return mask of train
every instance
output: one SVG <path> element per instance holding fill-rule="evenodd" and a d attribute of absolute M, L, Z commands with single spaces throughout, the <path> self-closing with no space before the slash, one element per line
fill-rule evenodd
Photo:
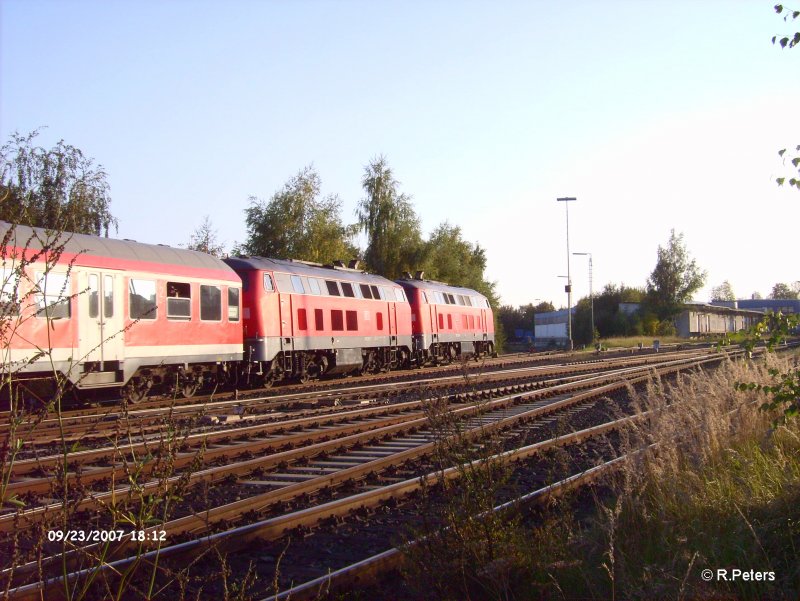
<path fill-rule="evenodd" d="M 221 259 L 199 251 L 74 233 L 62 233 L 0 222 L 2 261 L 0 271 L 0 337 L 5 372 L 32 389 L 33 383 L 60 379 L 77 392 L 116 390 L 133 403 L 153 392 L 191 397 L 199 390 L 220 387 L 265 388 L 283 380 L 305 382 L 325 376 L 362 374 L 451 362 L 460 357 L 478 358 L 496 353 L 492 309 L 487 298 L 475 290 L 424 279 L 424 272 L 406 273 L 396 281 L 360 270 L 357 261 L 324 265 L 297 260 L 242 256 Z"/>

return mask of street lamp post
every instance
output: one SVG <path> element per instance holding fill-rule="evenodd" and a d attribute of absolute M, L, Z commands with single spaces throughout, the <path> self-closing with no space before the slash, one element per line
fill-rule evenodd
<path fill-rule="evenodd" d="M 592 253 L 584 252 L 576 252 L 572 255 L 581 256 L 589 256 L 589 284 L 590 292 L 591 314 L 591 331 L 592 341 L 594 342 L 595 323 L 594 319 L 593 300 L 593 289 L 592 285 L 593 275 L 593 270 Z"/>
<path fill-rule="evenodd" d="M 568 337 L 568 350 L 573 351 L 572 327 L 571 306 L 571 291 L 570 262 L 569 239 L 569 224 L 568 209 L 569 203 L 578 200 L 574 197 L 564 197 L 556 199 L 559 202 L 564 202 L 566 211 L 566 230 L 567 252 L 567 284 L 564 288 L 568 295 L 568 329 L 567 333 Z"/>

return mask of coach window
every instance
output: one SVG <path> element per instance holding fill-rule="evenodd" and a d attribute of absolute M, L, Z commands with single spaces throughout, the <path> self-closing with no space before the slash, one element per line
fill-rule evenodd
<path fill-rule="evenodd" d="M 18 295 L 16 289 L 18 285 L 17 277 L 14 271 L 4 268 L 0 268 L 0 305 L 0 318 L 6 318 L 11 316 L 15 316 L 19 314 L 19 308 Z"/>
<path fill-rule="evenodd" d="M 266 292 L 273 292 L 275 288 L 274 287 L 274 283 L 271 274 L 267 273 L 263 273 L 263 287 Z"/>
<path fill-rule="evenodd" d="M 343 312 L 340 310 L 331 310 L 331 327 L 333 331 L 344 331 Z"/>
<path fill-rule="evenodd" d="M 346 325 L 348 331 L 358 331 L 358 326 L 357 311 L 348 310 L 346 313 Z"/>
<path fill-rule="evenodd" d="M 363 298 L 368 299 L 372 299 L 373 297 L 370 288 L 370 286 L 365 284 L 361 284 L 359 285 Z"/>
<path fill-rule="evenodd" d="M 45 274 L 37 272 L 37 293 L 36 297 L 38 309 L 37 316 L 53 319 L 69 318 L 71 314 L 71 293 L 69 275 L 53 272 Z"/>
<path fill-rule="evenodd" d="M 105 275 L 103 282 L 103 314 L 104 318 L 111 318 L 114 314 L 114 283 L 113 276 Z"/>
<path fill-rule="evenodd" d="M 351 284 L 347 282 L 342 282 L 341 285 L 342 290 L 345 297 L 354 297 L 355 295 L 352 284 Z"/>
<path fill-rule="evenodd" d="M 221 321 L 221 292 L 219 287 L 214 286 L 200 285 L 200 319 L 206 321 Z"/>
<path fill-rule="evenodd" d="M 228 287 L 228 318 L 229 322 L 238 322 L 240 318 L 240 307 L 239 303 L 240 293 L 238 288 Z"/>
<path fill-rule="evenodd" d="M 332 296 L 341 296 L 341 295 L 337 281 L 325 280 L 325 282 L 328 292 Z"/>
<path fill-rule="evenodd" d="M 131 279 L 129 282 L 129 310 L 131 319 L 156 319 L 157 315 L 156 292 L 156 285 L 154 281 L 147 280 Z"/>
<path fill-rule="evenodd" d="M 292 289 L 297 293 L 304 294 L 305 290 L 300 276 L 292 275 L 291 278 Z"/>
<path fill-rule="evenodd" d="M 187 320 L 191 319 L 191 284 L 183 282 L 167 282 L 167 318 L 171 320 Z"/>
<path fill-rule="evenodd" d="M 320 295 L 321 292 L 318 280 L 315 278 L 308 278 L 308 282 L 311 293 L 315 295 Z"/>
<path fill-rule="evenodd" d="M 99 315 L 99 277 L 95 274 L 90 274 L 88 278 L 88 289 L 89 311 L 89 318 L 97 318 Z"/>

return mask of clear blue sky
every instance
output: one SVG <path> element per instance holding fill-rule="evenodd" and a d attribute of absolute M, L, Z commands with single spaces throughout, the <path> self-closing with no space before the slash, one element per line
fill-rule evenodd
<path fill-rule="evenodd" d="M 227 247 L 245 238 L 244 212 L 251 194 L 266 199 L 303 166 L 313 163 L 322 178 L 324 192 L 341 195 L 344 220 L 353 222 L 364 165 L 377 154 L 386 155 L 404 192 L 411 194 L 426 233 L 445 219 L 462 227 L 465 237 L 487 248 L 489 278 L 497 281 L 503 302 L 516 305 L 542 298 L 565 306 L 562 275 L 566 274 L 565 215 L 557 196 L 578 196 L 570 208 L 571 248 L 594 253 L 595 289 L 608 282 L 643 285 L 671 228 L 683 233 L 690 252 L 709 273 L 708 286 L 695 297 L 705 301 L 711 287 L 729 279 L 739 296 L 769 292 L 774 282 L 800 280 L 797 258 L 800 192 L 775 187 L 774 178 L 784 172 L 776 151 L 800 143 L 800 49 L 782 50 L 769 42 L 773 35 L 797 30 L 774 14 L 772 1 L 461 2 L 253 1 L 205 2 L 182 0 L 161 2 L 1 0 L 0 135 L 47 126 L 39 140 L 48 147 L 63 137 L 107 168 L 119 237 L 178 245 L 209 215 Z M 575 296 L 588 294 L 586 257 L 571 258 Z"/>

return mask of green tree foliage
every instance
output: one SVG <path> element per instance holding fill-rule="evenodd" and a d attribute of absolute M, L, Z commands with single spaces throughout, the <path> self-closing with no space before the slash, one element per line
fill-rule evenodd
<path fill-rule="evenodd" d="M 391 279 L 399 278 L 404 271 L 413 272 L 422 263 L 423 249 L 420 221 L 414 210 L 410 197 L 398 191 L 398 183 L 394 178 L 387 160 L 383 155 L 374 159 L 365 167 L 362 183 L 366 195 L 360 202 L 356 212 L 359 228 L 366 233 L 367 241 L 365 259 L 370 270 Z"/>
<path fill-rule="evenodd" d="M 770 299 L 798 299 L 798 294 L 792 287 L 785 283 L 781 283 L 779 282 L 774 285 L 771 292 L 769 296 Z"/>
<path fill-rule="evenodd" d="M 640 310 L 628 312 L 621 309 L 621 303 L 636 303 L 641 305 L 645 297 L 645 291 L 640 288 L 630 287 L 623 284 L 618 285 L 607 284 L 600 293 L 594 296 L 594 310 L 595 328 L 601 338 L 640 335 L 645 333 Z M 591 319 L 591 301 L 590 297 L 583 297 L 576 305 L 576 311 L 573 321 L 573 340 L 579 344 L 588 344 L 592 342 Z"/>
<path fill-rule="evenodd" d="M 477 243 L 473 244 L 463 239 L 460 227 L 451 225 L 446 222 L 437 227 L 431 234 L 423 248 L 424 260 L 423 265 L 427 278 L 446 282 L 452 285 L 473 288 L 492 300 L 493 306 L 497 306 L 496 300 L 495 283 L 487 281 L 484 274 L 486 267 L 486 257 L 485 250 Z"/>
<path fill-rule="evenodd" d="M 781 420 L 776 420 L 776 424 L 781 421 L 785 422 L 800 415 L 800 370 L 796 365 L 784 373 L 774 368 L 769 368 L 769 373 L 773 380 L 772 385 L 764 385 L 753 382 L 745 383 L 736 383 L 736 387 L 741 390 L 757 390 L 767 395 L 768 400 L 760 406 L 762 410 L 772 411 L 778 409 L 782 410 Z M 781 344 L 785 344 L 786 340 L 800 327 L 800 314 L 785 315 L 779 311 L 777 314 L 769 313 L 757 324 L 750 329 L 742 345 L 751 358 L 756 346 L 764 345 L 768 352 L 774 352 L 776 347 Z"/>
<path fill-rule="evenodd" d="M 779 155 L 782 159 L 785 167 L 787 160 L 792 166 L 792 174 L 796 171 L 797 175 L 789 176 L 788 183 L 791 187 L 795 187 L 800 191 L 800 145 L 797 145 L 792 154 L 792 150 L 787 154 L 787 148 L 780 150 Z M 792 34 L 780 35 L 773 36 L 772 43 L 781 45 L 781 49 L 792 48 L 800 44 L 800 31 L 796 31 Z M 783 20 L 787 23 L 796 21 L 800 15 L 800 11 L 787 9 L 783 5 L 777 4 L 774 8 L 777 14 L 783 14 Z M 776 182 L 782 186 L 787 180 L 786 176 L 776 178 Z"/>
<path fill-rule="evenodd" d="M 254 197 L 250 198 L 251 205 L 245 210 L 248 235 L 246 242 L 236 250 L 251 255 L 279 258 L 291 258 L 322 263 L 328 263 L 334 260 L 345 260 L 358 257 L 358 251 L 352 243 L 353 230 L 343 225 L 340 215 L 341 202 L 335 194 L 320 198 L 321 179 L 311 165 L 302 169 L 266 202 Z"/>
<path fill-rule="evenodd" d="M 661 320 L 669 319 L 680 310 L 681 305 L 691 299 L 693 293 L 704 285 L 706 278 L 706 272 L 700 269 L 690 256 L 683 241 L 683 234 L 676 235 L 674 228 L 666 247 L 659 246 L 657 263 L 647 282 L 647 307 Z"/>
<path fill-rule="evenodd" d="M 736 296 L 733 290 L 732 286 L 728 280 L 724 280 L 723 283 L 712 288 L 711 297 L 711 301 L 736 301 Z"/>
<path fill-rule="evenodd" d="M 39 129 L 25 135 L 14 132 L 0 150 L 0 219 L 11 223 L 42 227 L 54 230 L 107 236 L 112 225 L 116 227 L 117 221 L 110 212 L 110 198 L 106 172 L 101 165 L 95 165 L 93 159 L 87 157 L 78 149 L 60 140 L 51 150 L 35 145 Z"/>
<path fill-rule="evenodd" d="M 190 250 L 194 250 L 206 253 L 216 257 L 222 257 L 224 250 L 224 245 L 217 240 L 217 231 L 214 229 L 209 216 L 206 215 L 202 223 L 191 235 L 190 243 L 185 247 Z"/>

